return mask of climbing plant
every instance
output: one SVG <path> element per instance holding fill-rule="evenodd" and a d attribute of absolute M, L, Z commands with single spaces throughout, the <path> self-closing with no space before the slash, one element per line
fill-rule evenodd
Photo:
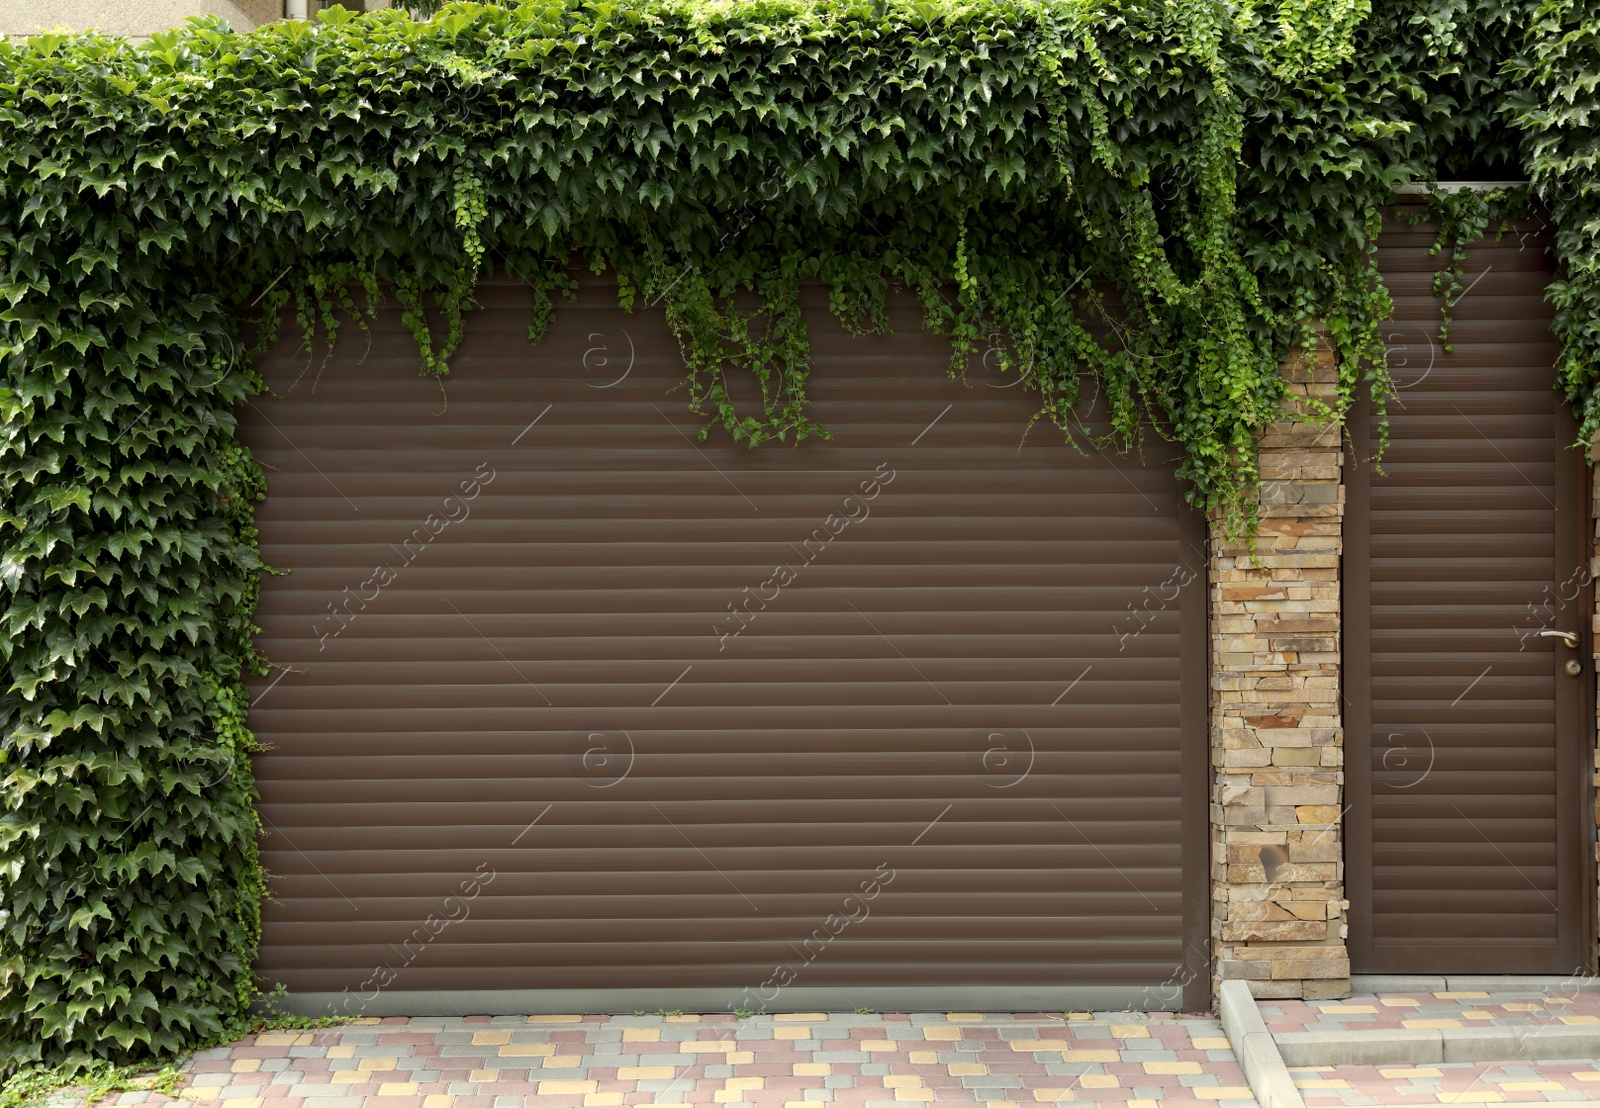
<path fill-rule="evenodd" d="M 1341 358 L 1340 410 L 1364 383 L 1385 394 L 1379 322 L 1389 307 L 1370 250 L 1394 183 L 1457 174 L 1482 161 L 1525 171 L 1558 226 L 1560 381 L 1594 429 L 1600 328 L 1593 109 L 1600 48 L 1582 0 L 1236 0 L 535 0 L 503 6 L 454 2 L 423 23 L 398 10 L 273 24 L 244 36 L 206 19 L 138 45 L 88 33 L 0 46 L 0 659 L 0 1073 L 17 1065 L 160 1056 L 222 1032 L 249 1001 L 261 889 L 244 678 L 268 664 L 250 651 L 259 562 L 250 514 L 262 477 L 235 437 L 235 408 L 259 390 L 250 352 L 286 313 L 318 358 L 383 295 L 398 300 L 425 373 L 445 375 L 486 270 L 502 266 L 533 289 L 532 340 L 571 290 L 570 259 L 615 272 L 625 306 L 663 312 L 683 347 L 688 401 L 712 434 L 753 445 L 828 434 L 807 412 L 808 348 L 796 298 L 802 281 L 821 279 L 837 316 L 855 332 L 882 330 L 889 287 L 909 288 L 951 344 L 953 374 L 988 349 L 1037 396 L 1039 417 L 1075 441 L 1125 446 L 1147 432 L 1180 442 L 1193 501 L 1237 532 L 1250 526 L 1256 437 L 1282 404 L 1281 358 L 1323 322 Z M 1111 426 L 1088 432 L 1079 418 L 1086 382 L 1106 398 Z M 738 403 L 735 374 L 753 377 L 757 400 Z"/>

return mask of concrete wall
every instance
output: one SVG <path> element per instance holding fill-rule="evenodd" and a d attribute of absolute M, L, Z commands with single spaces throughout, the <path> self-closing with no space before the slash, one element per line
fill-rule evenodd
<path fill-rule="evenodd" d="M 282 15 L 282 0 L 0 0 L 0 30 L 12 37 L 59 30 L 95 30 L 128 37 L 143 38 L 158 31 L 178 26 L 190 15 L 214 15 L 222 17 L 236 30 L 252 30 L 264 22 Z"/>
<path fill-rule="evenodd" d="M 284 16 L 284 0 L 0 0 L 0 33 L 15 39 L 46 31 L 71 30 L 93 30 L 138 39 L 146 38 L 152 33 L 181 25 L 191 15 L 215 15 L 224 18 L 234 30 L 247 31 Z M 392 7 L 391 0 L 365 0 L 366 11 Z M 308 0 L 310 9 L 331 6 L 333 0 Z"/>

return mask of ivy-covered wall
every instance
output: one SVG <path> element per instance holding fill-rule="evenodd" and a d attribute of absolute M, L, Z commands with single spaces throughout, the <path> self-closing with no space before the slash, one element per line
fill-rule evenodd
<path fill-rule="evenodd" d="M 398 11 L 275 24 L 243 37 L 207 21 L 136 46 L 98 36 L 47 36 L 0 50 L 0 660 L 0 1074 L 21 1064 L 158 1055 L 217 1033 L 249 1001 L 260 889 L 244 686 L 258 566 L 250 513 L 260 474 L 235 439 L 233 408 L 260 386 L 249 366 L 250 320 L 292 309 L 309 339 L 384 281 L 407 307 L 423 372 L 444 373 L 480 272 L 504 265 L 533 287 L 530 339 L 538 339 L 572 251 L 618 272 L 628 304 L 665 312 L 683 345 L 690 403 L 713 433 L 753 444 L 826 434 L 806 410 L 807 345 L 794 298 L 801 279 L 820 276 L 846 324 L 875 330 L 890 281 L 916 290 L 954 355 L 995 342 L 1038 397 L 1040 419 L 1065 421 L 1086 376 L 1110 398 L 1119 440 L 1150 427 L 1183 443 L 1196 504 L 1249 528 L 1257 434 L 1279 411 L 1281 357 L 1322 318 L 1341 356 L 1340 397 L 1385 385 L 1377 325 L 1388 306 L 1369 257 L 1376 216 L 1395 182 L 1444 176 L 1528 178 L 1557 221 L 1567 279 L 1555 288 L 1565 359 L 1553 373 L 1593 429 L 1600 424 L 1600 203 L 1594 125 L 1600 32 L 1586 0 L 1240 0 L 620 0 L 535 0 L 503 6 L 456 2 L 423 24 Z M 736 409 L 724 382 L 736 372 L 759 380 L 762 403 Z M 1105 289 L 1119 294 L 1123 324 L 1097 340 Z M 1476 201 L 1458 201 L 1457 225 L 1488 218 Z M 735 303 L 736 291 L 759 296 L 759 319 Z"/>

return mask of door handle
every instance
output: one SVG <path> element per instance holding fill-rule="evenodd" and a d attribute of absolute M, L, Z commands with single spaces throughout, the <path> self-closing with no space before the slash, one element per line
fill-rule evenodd
<path fill-rule="evenodd" d="M 1559 638 L 1568 648 L 1576 650 L 1580 643 L 1579 635 L 1575 632 L 1551 630 L 1541 630 L 1537 636 L 1542 639 L 1549 638 Z"/>

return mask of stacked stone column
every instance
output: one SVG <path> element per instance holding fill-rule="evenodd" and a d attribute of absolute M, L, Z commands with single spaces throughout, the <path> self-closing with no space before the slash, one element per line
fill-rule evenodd
<path fill-rule="evenodd" d="M 1210 600 L 1212 647 L 1212 833 L 1213 945 L 1217 980 L 1245 979 L 1257 997 L 1336 998 L 1349 994 L 1343 871 L 1343 748 L 1340 658 L 1340 566 L 1343 507 L 1341 434 L 1337 426 L 1307 417 L 1312 399 L 1333 403 L 1337 376 L 1334 353 L 1324 342 L 1311 357 L 1296 352 L 1281 368 L 1291 389 L 1283 415 L 1260 440 L 1261 492 L 1260 526 L 1254 544 L 1226 539 L 1217 521 L 1212 522 Z"/>

